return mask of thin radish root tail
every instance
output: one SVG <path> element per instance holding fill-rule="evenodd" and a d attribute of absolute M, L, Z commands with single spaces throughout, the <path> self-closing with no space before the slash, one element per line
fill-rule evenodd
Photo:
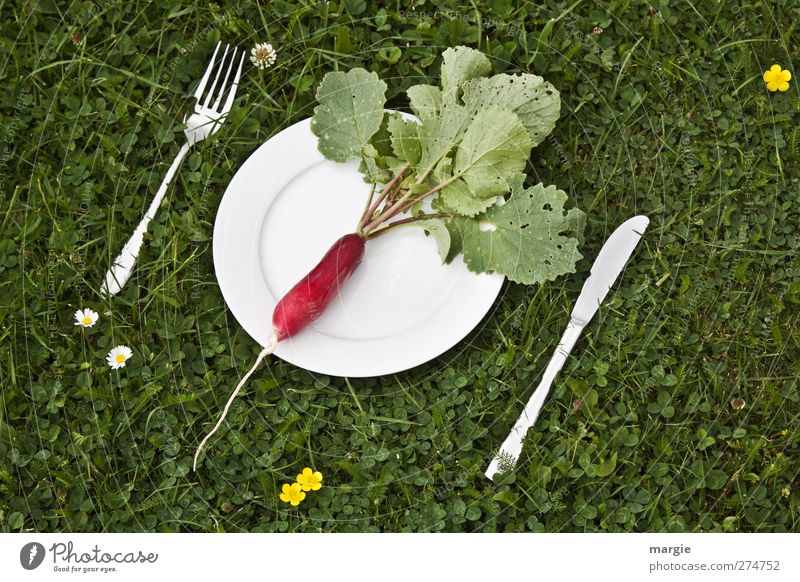
<path fill-rule="evenodd" d="M 225 418 L 234 400 L 242 387 L 253 373 L 265 357 L 272 354 L 277 345 L 278 341 L 277 334 L 273 333 L 266 344 L 268 344 L 259 354 L 254 364 L 251 368 L 240 381 L 229 398 L 218 421 L 212 430 L 203 439 L 195 452 L 192 470 L 196 471 L 197 460 L 202 450 L 208 441 L 215 433 L 221 425 Z"/>

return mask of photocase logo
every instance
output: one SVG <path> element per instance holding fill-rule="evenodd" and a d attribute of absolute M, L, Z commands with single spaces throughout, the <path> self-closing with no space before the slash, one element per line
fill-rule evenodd
<path fill-rule="evenodd" d="M 43 545 L 37 542 L 30 542 L 23 546 L 20 552 L 20 562 L 23 568 L 27 570 L 33 570 L 40 566 L 45 557 L 45 549 Z"/>

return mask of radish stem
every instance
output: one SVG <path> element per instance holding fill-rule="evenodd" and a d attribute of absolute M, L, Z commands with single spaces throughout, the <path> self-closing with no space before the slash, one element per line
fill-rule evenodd
<path fill-rule="evenodd" d="M 433 219 L 444 219 L 453 218 L 451 214 L 438 213 L 436 214 L 425 214 L 411 217 L 386 224 L 378 229 L 374 229 L 366 236 L 367 240 L 377 237 L 394 227 L 413 223 L 424 220 Z"/>
<path fill-rule="evenodd" d="M 197 462 L 199 455 L 207 442 L 219 428 L 224 420 L 234 400 L 245 383 L 254 372 L 264 358 L 272 353 L 276 347 L 278 342 L 277 334 L 273 333 L 268 340 L 268 344 L 259 354 L 254 364 L 251 368 L 240 381 L 229 398 L 224 408 L 223 413 L 214 427 L 203 439 L 195 452 L 192 470 L 196 471 Z"/>
<path fill-rule="evenodd" d="M 376 188 L 376 184 L 373 183 L 371 187 L 370 193 L 368 197 L 360 219 L 358 227 L 356 230 L 360 229 L 361 225 L 361 221 L 363 221 L 369 210 L 371 206 Z"/>
<path fill-rule="evenodd" d="M 363 232 L 367 234 L 372 230 L 390 218 L 397 214 L 399 206 L 409 198 L 412 194 L 409 189 L 405 194 L 398 199 L 395 203 L 381 211 L 381 213 L 373 220 L 364 226 Z"/>
<path fill-rule="evenodd" d="M 399 212 L 402 212 L 412 207 L 416 203 L 421 201 L 427 197 L 439 191 L 448 185 L 453 179 L 449 179 L 436 186 L 414 198 L 413 198 L 405 204 L 401 206 Z"/>
<path fill-rule="evenodd" d="M 370 219 L 380 205 L 389 195 L 396 184 L 398 184 L 404 173 L 410 168 L 410 164 L 405 164 L 384 188 L 380 196 L 370 205 L 366 209 L 359 222 L 357 230 L 359 232 Z"/>
<path fill-rule="evenodd" d="M 364 233 L 368 234 L 378 226 L 394 216 L 410 208 L 416 203 L 437 192 L 449 184 L 452 180 L 451 178 L 444 182 L 415 197 L 411 198 L 412 191 L 410 189 L 392 205 L 381 212 L 377 218 L 367 224 L 363 229 Z"/>

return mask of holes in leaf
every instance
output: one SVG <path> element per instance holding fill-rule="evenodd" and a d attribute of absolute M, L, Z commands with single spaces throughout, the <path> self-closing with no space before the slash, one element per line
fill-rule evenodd
<path fill-rule="evenodd" d="M 545 203 L 542 209 L 545 211 L 551 211 L 553 210 L 552 206 L 548 203 Z"/>

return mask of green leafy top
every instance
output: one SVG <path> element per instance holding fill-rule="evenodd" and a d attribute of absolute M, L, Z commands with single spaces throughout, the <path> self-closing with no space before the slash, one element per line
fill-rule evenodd
<path fill-rule="evenodd" d="M 491 62 L 482 52 L 464 46 L 444 50 L 440 86 L 421 84 L 407 89 L 410 107 L 417 119 L 405 119 L 400 113 L 384 111 L 386 85 L 374 74 L 361 69 L 326 74 L 317 92 L 318 102 L 311 125 L 321 152 L 329 159 L 339 162 L 354 158 L 361 159 L 360 171 L 379 193 L 369 200 L 357 230 L 369 239 L 401 225 L 415 224 L 433 235 L 444 261 L 463 253 L 466 266 L 475 272 L 499 272 L 514 281 L 527 284 L 540 283 L 572 271 L 579 256 L 575 234 L 583 223 L 583 214 L 577 209 L 564 212 L 565 192 L 540 184 L 524 189 L 524 172 L 532 148 L 542 142 L 553 129 L 560 112 L 559 92 L 541 77 L 530 74 L 499 74 L 491 76 Z M 430 210 L 422 210 L 425 199 L 430 199 Z"/>
<path fill-rule="evenodd" d="M 319 137 L 318 145 L 320 152 L 327 158 L 335 161 L 342 162 L 359 154 L 380 127 L 384 114 L 386 84 L 378 78 L 377 74 L 356 68 L 346 73 L 336 72 L 327 74 L 318 88 L 317 97 L 319 104 L 316 108 L 311 124 L 312 131 Z"/>

